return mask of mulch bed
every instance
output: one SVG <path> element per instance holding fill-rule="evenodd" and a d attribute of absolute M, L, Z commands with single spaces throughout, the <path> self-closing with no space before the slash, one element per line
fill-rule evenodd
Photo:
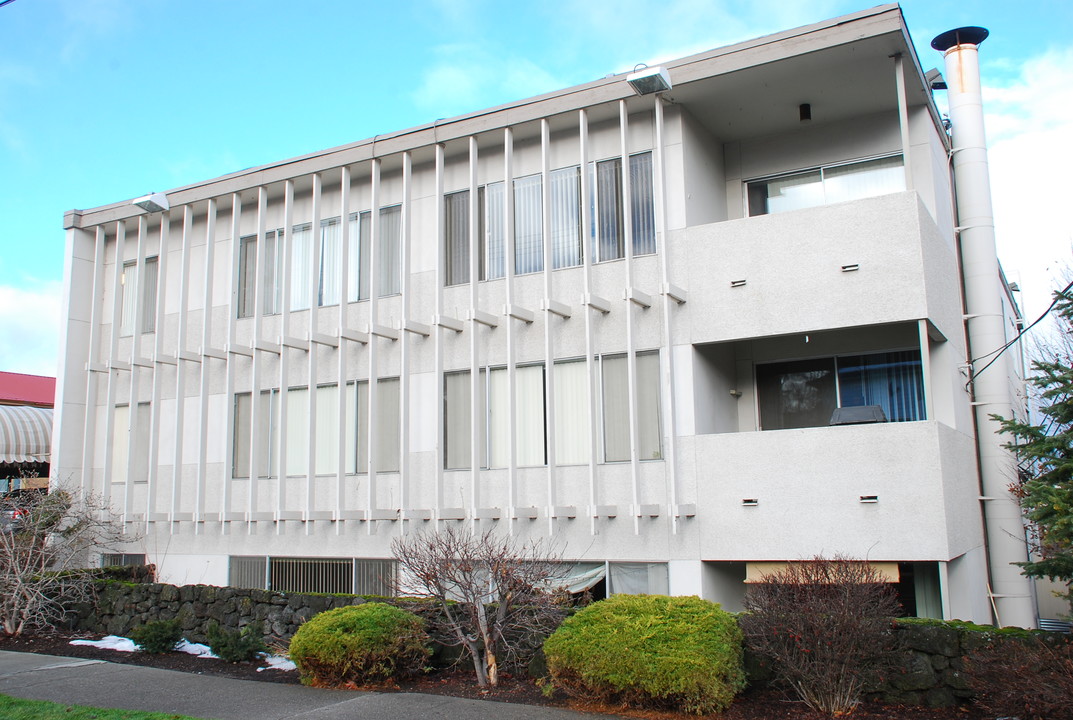
<path fill-rule="evenodd" d="M 253 663 L 230 664 L 217 659 L 203 658 L 177 652 L 154 655 L 139 652 L 129 653 L 68 644 L 73 639 L 100 639 L 99 635 L 53 632 L 10 637 L 0 634 L 0 650 L 37 653 L 108 661 L 120 664 L 134 664 L 156 668 L 253 681 L 299 684 L 297 671 L 259 670 L 260 665 Z M 567 698 L 560 694 L 548 699 L 531 679 L 501 674 L 500 685 L 485 691 L 477 687 L 467 665 L 374 689 L 386 692 L 414 692 L 536 705 L 563 707 L 588 712 L 599 712 L 648 720 L 682 720 L 693 716 L 657 711 L 635 711 Z M 803 704 L 787 699 L 783 694 L 772 691 L 748 693 L 737 699 L 729 710 L 720 717 L 724 720 L 826 720 L 824 716 L 811 712 Z M 991 716 L 972 706 L 934 709 L 864 703 L 852 713 L 853 720 L 988 720 Z"/>

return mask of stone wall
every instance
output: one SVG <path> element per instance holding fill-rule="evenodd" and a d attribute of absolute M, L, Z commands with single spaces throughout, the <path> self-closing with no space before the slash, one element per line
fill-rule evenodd
<path fill-rule="evenodd" d="M 287 641 L 302 623 L 318 613 L 338 607 L 363 603 L 367 600 L 363 596 L 286 594 L 262 590 L 202 585 L 175 586 L 157 583 L 128 583 L 111 581 L 99 583 L 96 607 L 82 608 L 78 614 L 77 625 L 80 629 L 125 636 L 134 628 L 152 621 L 179 618 L 185 638 L 194 642 L 205 642 L 207 628 L 214 622 L 227 629 L 237 629 L 255 621 L 263 622 L 264 635 L 267 641 Z"/>
<path fill-rule="evenodd" d="M 320 612 L 368 601 L 364 596 L 287 594 L 263 590 L 201 585 L 177 586 L 155 583 L 104 581 L 99 584 L 97 607 L 85 607 L 78 613 L 77 626 L 85 630 L 125 636 L 134 628 L 151 621 L 179 618 L 185 637 L 193 642 L 205 642 L 207 628 L 214 622 L 227 629 L 237 629 L 261 620 L 266 641 L 270 643 L 285 643 L 296 631 L 299 625 Z M 964 657 L 995 640 L 996 632 L 953 623 L 909 622 L 896 625 L 906 650 L 902 666 L 870 687 L 867 694 L 883 701 L 910 705 L 947 706 L 963 702 L 972 697 L 965 673 Z M 435 611 L 435 607 L 421 601 L 384 599 L 422 614 Z M 763 684 L 765 673 L 749 661 L 751 684 Z"/>

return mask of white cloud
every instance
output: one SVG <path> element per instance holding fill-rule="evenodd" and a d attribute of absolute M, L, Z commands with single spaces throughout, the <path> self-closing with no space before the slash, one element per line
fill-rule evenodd
<path fill-rule="evenodd" d="M 436 50 L 441 59 L 427 70 L 412 97 L 417 107 L 440 118 L 446 118 L 497 103 L 522 99 L 556 89 L 568 83 L 554 76 L 527 59 L 519 57 L 499 56 L 477 46 L 457 44 L 442 46 Z"/>
<path fill-rule="evenodd" d="M 60 282 L 45 282 L 28 279 L 19 286 L 0 285 L 0 370 L 50 376 L 56 376 L 58 367 L 58 349 L 60 329 L 60 310 L 62 290 Z"/>
<path fill-rule="evenodd" d="M 1010 86 L 985 88 L 984 93 L 993 201 L 999 253 L 1009 278 L 1018 281 L 1023 289 L 1023 303 L 1026 316 L 1033 320 L 1050 304 L 1050 293 L 1068 269 L 1073 266 L 1073 174 L 1073 62 L 1073 48 L 1035 56 L 1023 64 L 1020 76 Z"/>

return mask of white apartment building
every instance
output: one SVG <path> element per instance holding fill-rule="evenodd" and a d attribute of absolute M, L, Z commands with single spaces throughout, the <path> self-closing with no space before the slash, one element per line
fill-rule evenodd
<path fill-rule="evenodd" d="M 392 538 L 452 523 L 553 541 L 593 591 L 697 594 L 738 610 L 747 584 L 777 563 L 837 553 L 870 560 L 897 584 L 909 614 L 1033 624 L 1030 586 L 1008 562 L 1024 555 L 1019 516 L 986 475 L 1014 472 L 988 427 L 977 437 L 973 407 L 1010 408 L 1019 385 L 1004 356 L 980 377 L 999 377 L 999 406 L 968 383 L 971 361 L 1017 335 L 1018 311 L 985 242 L 982 291 L 967 279 L 981 261 L 959 255 L 969 225 L 954 206 L 951 143 L 935 105 L 920 61 L 897 5 L 887 5 L 664 64 L 671 89 L 639 95 L 623 75 L 171 190 L 140 206 L 125 202 L 68 214 L 63 368 L 58 389 L 53 481 L 104 496 L 138 535 L 128 551 L 156 564 L 164 581 L 379 593 L 389 573 Z M 991 318 L 989 340 L 972 339 L 978 318 Z M 976 292 L 989 308 L 962 306 Z"/>

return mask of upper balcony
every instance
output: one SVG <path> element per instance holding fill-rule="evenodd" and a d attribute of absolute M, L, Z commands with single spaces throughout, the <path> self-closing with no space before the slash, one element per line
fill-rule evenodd
<path fill-rule="evenodd" d="M 689 306 L 705 311 L 688 313 L 688 320 L 677 325 L 675 343 L 704 343 L 927 319 L 947 339 L 961 331 L 956 255 L 916 193 L 909 191 L 849 202 L 685 228 L 669 234 L 670 280 L 689 290 Z"/>

